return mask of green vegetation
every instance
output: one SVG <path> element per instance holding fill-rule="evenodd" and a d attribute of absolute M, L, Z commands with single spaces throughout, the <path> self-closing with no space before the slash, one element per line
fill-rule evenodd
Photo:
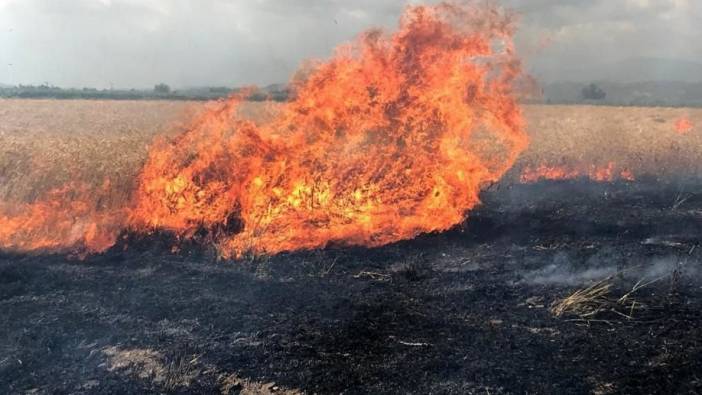
<path fill-rule="evenodd" d="M 606 98 L 606 92 L 595 83 L 591 83 L 591 84 L 585 87 L 581 91 L 581 98 L 585 100 L 602 100 Z"/>

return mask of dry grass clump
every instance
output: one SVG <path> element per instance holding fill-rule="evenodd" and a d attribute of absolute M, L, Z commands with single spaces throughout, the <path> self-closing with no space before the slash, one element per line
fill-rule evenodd
<path fill-rule="evenodd" d="M 587 287 L 577 290 L 568 296 L 553 303 L 549 311 L 556 317 L 571 316 L 581 321 L 590 322 L 598 321 L 605 322 L 611 322 L 613 318 L 623 318 L 627 320 L 634 320 L 636 313 L 647 309 L 647 305 L 636 298 L 635 293 L 648 286 L 660 280 L 660 278 L 645 282 L 641 279 L 628 291 L 618 298 L 612 295 L 614 287 L 614 276 L 610 276 Z"/>
<path fill-rule="evenodd" d="M 235 374 L 223 375 L 218 380 L 220 384 L 220 393 L 224 395 L 231 395 L 235 394 L 244 395 L 268 395 L 272 394 L 283 395 L 300 395 L 304 393 L 296 389 L 289 389 L 278 385 L 272 382 L 266 383 L 242 378 Z"/>
<path fill-rule="evenodd" d="M 109 372 L 118 371 L 126 375 L 133 375 L 141 379 L 149 379 L 161 384 L 166 378 L 167 368 L 162 364 L 163 357 L 159 352 L 148 349 L 120 349 L 116 347 L 108 347 L 101 351 L 107 358 Z"/>
<path fill-rule="evenodd" d="M 568 314 L 572 314 L 584 319 L 593 316 L 611 304 L 610 291 L 612 285 L 611 278 L 607 278 L 585 288 L 577 290 L 569 296 L 555 302 L 551 307 L 552 314 L 558 317 Z"/>
<path fill-rule="evenodd" d="M 169 358 L 159 352 L 148 349 L 123 349 L 112 346 L 102 350 L 107 362 L 106 367 L 108 371 L 122 375 L 134 377 L 148 383 L 152 383 L 166 393 L 181 392 L 192 392 L 191 386 L 201 379 L 207 380 L 209 376 L 215 375 L 222 394 L 263 395 L 271 394 L 298 395 L 303 393 L 295 389 L 289 389 L 271 382 L 265 383 L 243 378 L 233 373 L 218 372 L 217 368 L 203 364 L 198 356 L 182 353 L 174 355 Z M 91 383 L 96 387 L 100 383 Z"/>

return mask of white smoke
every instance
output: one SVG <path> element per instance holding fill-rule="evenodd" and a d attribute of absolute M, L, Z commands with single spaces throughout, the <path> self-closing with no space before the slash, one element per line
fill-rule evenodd
<path fill-rule="evenodd" d="M 675 274 L 679 276 L 696 280 L 702 279 L 700 265 L 700 261 L 692 259 L 688 256 L 670 256 L 654 258 L 647 262 L 625 265 L 601 264 L 601 257 L 597 256 L 580 263 L 575 261 L 564 253 L 558 253 L 553 257 L 553 261 L 547 265 L 538 269 L 522 273 L 519 283 L 533 285 L 577 286 L 590 284 L 614 276 L 630 282 L 646 281 L 652 281 L 669 277 Z"/>

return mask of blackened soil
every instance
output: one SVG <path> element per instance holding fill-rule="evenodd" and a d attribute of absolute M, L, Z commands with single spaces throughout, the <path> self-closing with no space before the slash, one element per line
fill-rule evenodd
<path fill-rule="evenodd" d="M 580 181 L 521 185 L 497 185 L 483 195 L 484 204 L 460 228 L 377 249 L 335 248 L 233 262 L 216 262 L 205 252 L 175 255 L 155 244 L 143 243 L 79 261 L 61 256 L 0 256 L 0 393 L 140 393 L 147 392 L 214 393 L 292 392 L 321 393 L 699 393 L 702 389 L 702 273 L 698 245 L 702 231 L 702 195 L 699 186 L 650 183 L 594 184 Z M 548 310 L 552 303 L 605 277 L 612 276 L 611 298 L 617 299 L 641 280 L 654 282 L 633 293 L 638 305 L 618 315 L 607 311 L 587 317 L 572 314 L 556 317 Z"/>

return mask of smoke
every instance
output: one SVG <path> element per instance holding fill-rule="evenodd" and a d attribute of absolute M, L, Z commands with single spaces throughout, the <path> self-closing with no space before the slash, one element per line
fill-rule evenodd
<path fill-rule="evenodd" d="M 552 262 L 545 266 L 536 270 L 528 271 L 523 274 L 523 283 L 535 285 L 567 285 L 572 286 L 602 279 L 615 274 L 618 271 L 616 266 L 595 267 L 590 260 L 583 265 L 578 265 L 565 252 L 559 252 L 552 258 Z"/>
<path fill-rule="evenodd" d="M 671 276 L 675 274 L 697 282 L 701 279 L 700 261 L 691 259 L 687 256 L 682 257 L 673 255 L 654 258 L 640 264 L 627 265 L 608 263 L 602 260 L 603 254 L 596 254 L 583 262 L 579 262 L 562 251 L 553 256 L 552 262 L 541 268 L 521 273 L 522 280 L 518 284 L 558 286 L 580 286 L 603 280 L 609 277 L 616 276 L 626 282 L 633 283 L 640 281 L 651 281 Z"/>

